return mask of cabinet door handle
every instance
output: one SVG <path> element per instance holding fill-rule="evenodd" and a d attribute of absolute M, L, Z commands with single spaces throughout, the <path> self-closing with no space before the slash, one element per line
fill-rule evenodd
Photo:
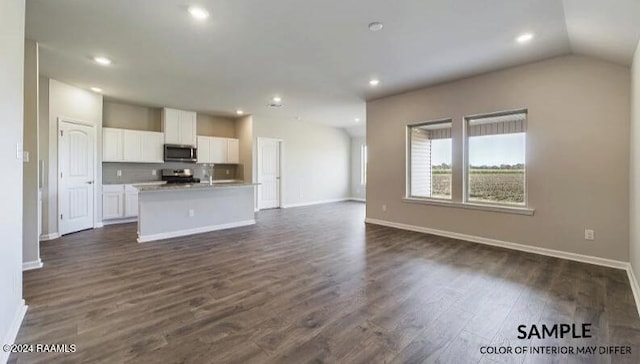
<path fill-rule="evenodd" d="M 86 184 L 93 184 L 93 181 L 87 181 Z"/>

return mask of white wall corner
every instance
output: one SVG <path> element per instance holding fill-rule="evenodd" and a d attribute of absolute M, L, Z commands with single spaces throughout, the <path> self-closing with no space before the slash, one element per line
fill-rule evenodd
<path fill-rule="evenodd" d="M 5 336 L 0 343 L 2 345 L 10 345 L 14 343 L 16 339 L 23 320 L 27 311 L 28 307 L 25 303 L 25 301 L 21 299 L 21 303 L 13 316 L 13 320 L 9 329 Z M 0 350 L 0 363 L 5 363 L 9 360 L 10 352 L 5 352 L 4 350 Z"/>
<path fill-rule="evenodd" d="M 22 266 L 22 270 L 25 271 L 37 269 L 39 269 L 43 267 L 43 263 L 41 259 L 39 257 L 38 260 L 26 262 L 23 262 Z"/>

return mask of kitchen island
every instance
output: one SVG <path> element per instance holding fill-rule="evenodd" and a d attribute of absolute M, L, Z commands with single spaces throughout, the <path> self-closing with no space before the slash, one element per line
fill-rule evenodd
<path fill-rule="evenodd" d="M 254 205 L 254 184 L 246 183 L 194 183 L 185 184 L 137 185 L 139 202 L 138 223 L 138 243 L 146 242 L 219 230 L 255 224 Z"/>

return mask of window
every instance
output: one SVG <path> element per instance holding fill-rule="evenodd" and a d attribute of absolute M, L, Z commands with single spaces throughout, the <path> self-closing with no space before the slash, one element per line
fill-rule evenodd
<path fill-rule="evenodd" d="M 408 126 L 409 157 L 408 196 L 413 197 L 443 199 L 451 199 L 451 185 L 452 175 L 451 165 L 452 157 L 451 120 L 428 122 Z"/>
<path fill-rule="evenodd" d="M 515 112 L 471 117 L 466 117 L 467 153 L 467 163 L 466 167 L 467 185 L 466 202 L 507 205 L 526 206 L 525 179 L 525 150 L 526 128 L 526 111 Z"/>
<path fill-rule="evenodd" d="M 363 144 L 360 151 L 361 152 L 360 159 L 360 184 L 364 186 L 366 184 L 367 162 L 367 146 Z"/>

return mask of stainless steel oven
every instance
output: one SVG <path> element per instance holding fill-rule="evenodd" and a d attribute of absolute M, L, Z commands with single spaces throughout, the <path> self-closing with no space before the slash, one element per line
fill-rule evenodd
<path fill-rule="evenodd" d="M 182 145 L 164 144 L 164 162 L 182 162 L 197 163 L 197 150 L 195 147 L 188 145 Z"/>

